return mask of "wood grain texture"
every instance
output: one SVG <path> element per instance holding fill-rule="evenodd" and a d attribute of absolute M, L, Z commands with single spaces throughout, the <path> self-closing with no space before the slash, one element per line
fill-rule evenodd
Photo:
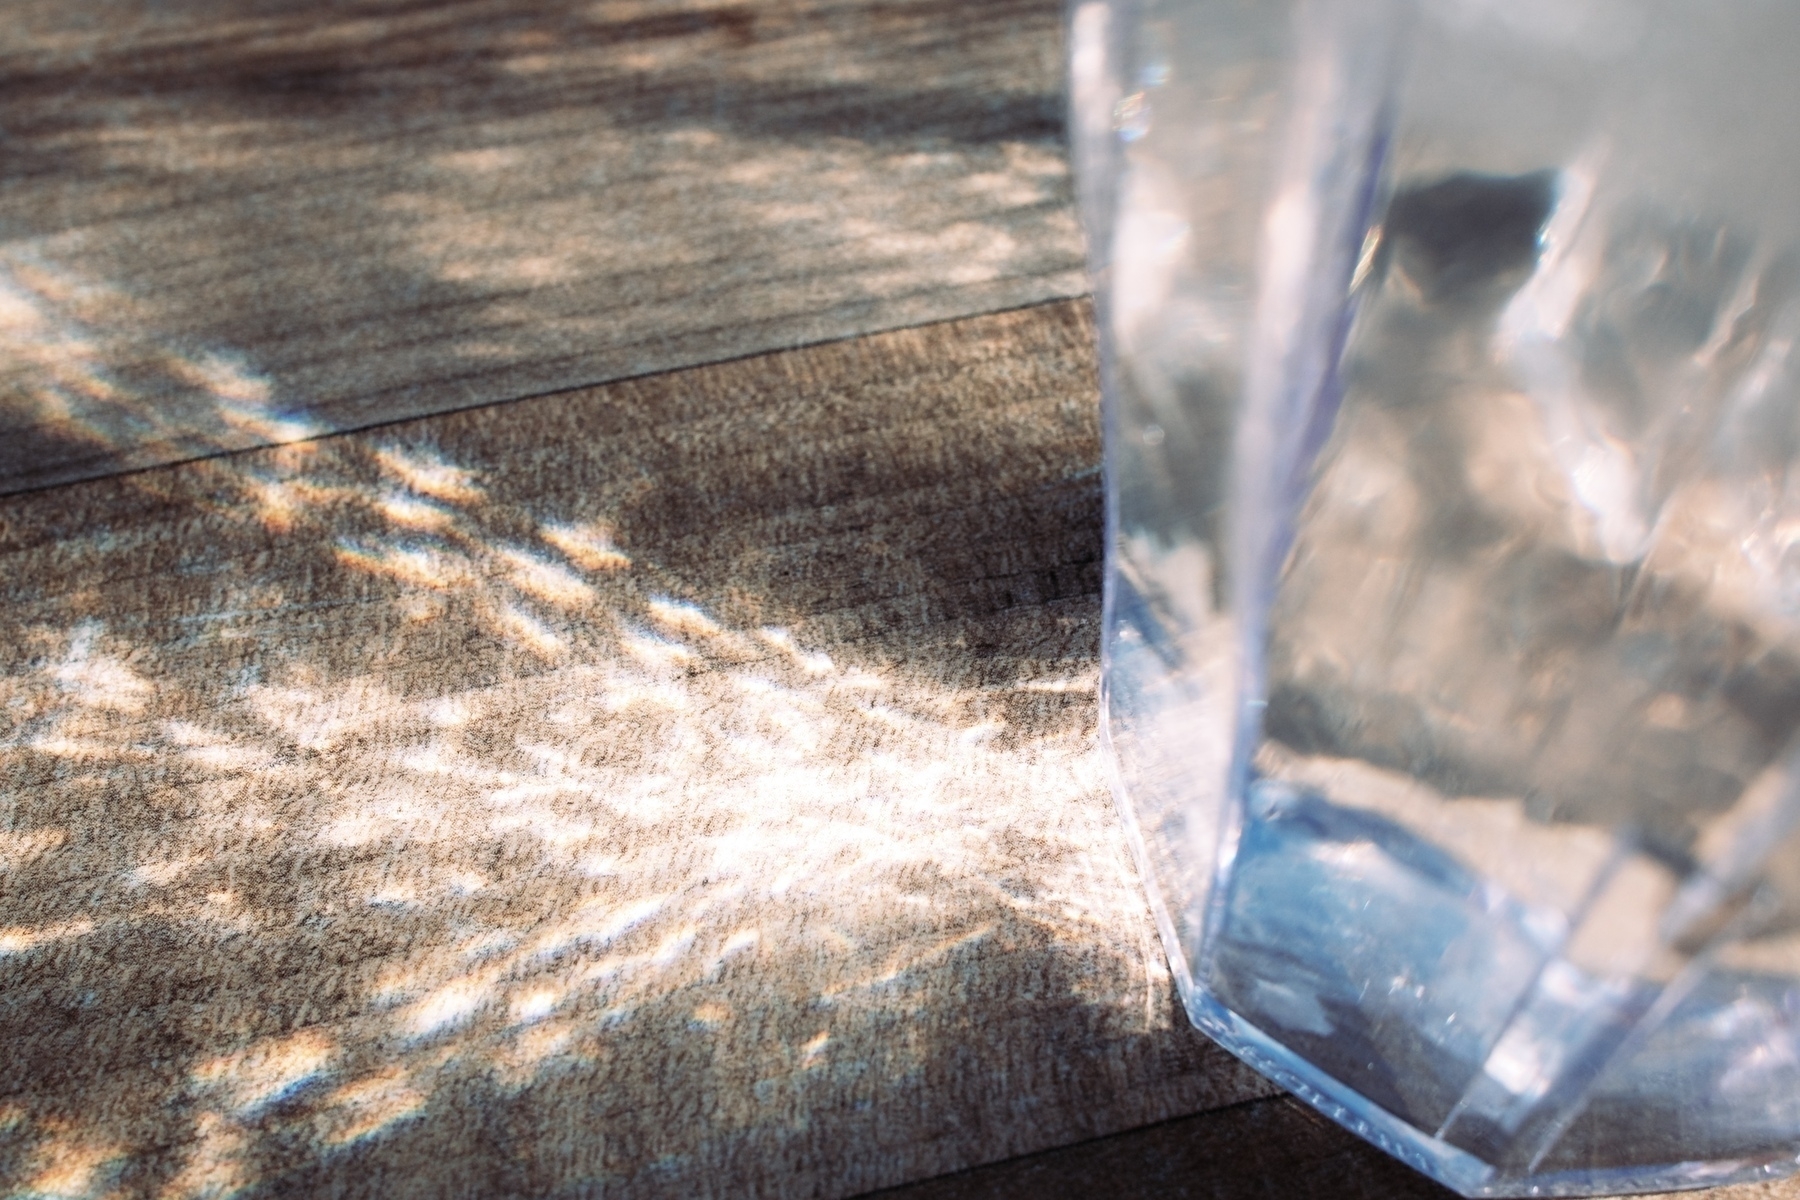
<path fill-rule="evenodd" d="M 846 1196 L 1272 1093 L 1181 1018 L 1096 760 L 1094 731 L 1101 504 L 1091 330 L 1084 306 L 1065 303 L 691 370 L 0 499 L 0 703 L 0 1190 L 81 1195 Z"/>
<path fill-rule="evenodd" d="M 1294 1100 L 1286 1096 L 1258 1100 L 877 1193 L 881 1200 L 1133 1200 L 1148 1196 L 1162 1200 L 1455 1200 L 1456 1194 L 1420 1175 Z"/>
<path fill-rule="evenodd" d="M 1061 143 L 1060 6 L 1053 0 L 722 0 L 329 0 L 13 0 L 0 50 L 0 492 L 834 338 L 1078 294 L 1085 289 Z"/>

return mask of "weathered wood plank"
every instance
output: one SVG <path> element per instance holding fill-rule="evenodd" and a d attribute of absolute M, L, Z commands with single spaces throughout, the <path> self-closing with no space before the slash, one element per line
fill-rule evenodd
<path fill-rule="evenodd" d="M 1101 508 L 1091 328 L 1080 305 L 1060 304 L 707 367 L 0 499 L 0 887 L 0 1190 L 198 1194 L 843 1196 L 1268 1094 L 1273 1090 L 1192 1031 L 1174 1006 L 1149 919 L 1093 755 Z"/>
<path fill-rule="evenodd" d="M 657 3 L 515 0 L 290 2 L 23 0 L 8 6 L 0 64 L 0 490 L 9 490 L 1052 298 L 1083 290 L 1061 144 L 1059 5 L 1052 0 Z"/>
<path fill-rule="evenodd" d="M 881 1200 L 1136 1200 L 1145 1196 L 1167 1200 L 1455 1200 L 1455 1194 L 1420 1175 L 1285 1095 L 1254 1101 L 877 1193 Z"/>

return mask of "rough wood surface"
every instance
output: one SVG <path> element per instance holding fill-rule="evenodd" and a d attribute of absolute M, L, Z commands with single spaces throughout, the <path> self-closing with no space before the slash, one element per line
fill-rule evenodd
<path fill-rule="evenodd" d="M 1455 1194 L 1420 1175 L 1285 1095 L 1263 1099 L 880 1192 L 880 1200 L 1136 1200 L 1141 1197 L 1177 1200 L 1455 1200 Z"/>
<path fill-rule="evenodd" d="M 1061 149 L 1060 5 L 1054 0 L 450 0 L 10 0 L 0 41 L 0 492 L 204 454 L 1081 293 L 1078 240 Z"/>
<path fill-rule="evenodd" d="M 752 359 L 0 499 L 0 896 L 0 1192 L 108 1194 L 844 1196 L 1268 1094 L 1272 1090 L 1188 1028 L 1178 1012 L 1093 750 L 1101 507 L 1090 327 L 1082 305 L 1066 303 Z"/>

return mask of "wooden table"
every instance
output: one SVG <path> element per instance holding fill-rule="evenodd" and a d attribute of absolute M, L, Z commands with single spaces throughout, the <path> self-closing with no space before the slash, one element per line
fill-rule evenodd
<path fill-rule="evenodd" d="M 1092 336 L 1061 144 L 1059 9 L 1044 0 L 750 3 L 16 0 L 0 74 L 0 724 L 0 1186 L 34 1195 L 829 1196 L 1437 1196 L 1445 1193 L 1303 1109 L 1195 1034 L 1181 1018 L 1094 755 L 1101 505 Z"/>

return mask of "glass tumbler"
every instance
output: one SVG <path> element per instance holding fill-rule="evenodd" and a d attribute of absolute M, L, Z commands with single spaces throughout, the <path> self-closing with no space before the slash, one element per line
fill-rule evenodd
<path fill-rule="evenodd" d="M 1213 1038 L 1351 1129 L 1468 1196 L 1577 1195 L 1699 1186 L 1786 1173 L 1800 1153 L 1800 240 L 1800 5 L 1790 0 L 1077 0 L 1071 9 L 1072 132 L 1103 342 L 1108 536 L 1102 704 L 1108 767 L 1188 1013 Z"/>

